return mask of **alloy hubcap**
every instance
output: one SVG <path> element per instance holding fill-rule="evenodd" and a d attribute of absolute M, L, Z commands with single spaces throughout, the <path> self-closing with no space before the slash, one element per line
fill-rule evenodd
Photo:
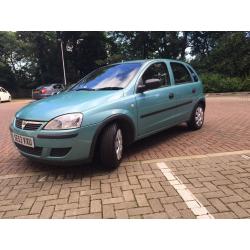
<path fill-rule="evenodd" d="M 196 109 L 195 118 L 196 125 L 200 127 L 203 123 L 204 115 L 203 109 L 200 107 L 199 107 Z"/>
<path fill-rule="evenodd" d="M 118 129 L 116 134 L 115 141 L 115 149 L 117 158 L 119 161 L 122 157 L 123 147 L 123 142 L 121 129 Z"/>

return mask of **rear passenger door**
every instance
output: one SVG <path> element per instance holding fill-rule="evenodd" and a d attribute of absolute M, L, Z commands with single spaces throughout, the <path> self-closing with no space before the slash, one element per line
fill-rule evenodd
<path fill-rule="evenodd" d="M 195 82 L 194 76 L 192 76 L 184 63 L 178 62 L 170 62 L 170 66 L 172 71 L 172 77 L 174 81 L 175 87 L 176 99 L 178 99 L 178 107 L 176 110 L 180 115 L 181 120 L 184 121 L 188 120 L 190 116 L 196 99 L 197 93 L 197 82 Z"/>

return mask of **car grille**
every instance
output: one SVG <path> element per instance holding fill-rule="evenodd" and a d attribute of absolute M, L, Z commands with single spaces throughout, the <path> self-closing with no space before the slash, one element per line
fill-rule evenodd
<path fill-rule="evenodd" d="M 66 155 L 71 149 L 72 148 L 52 148 L 50 155 L 50 156 L 57 157 L 62 157 Z"/>
<path fill-rule="evenodd" d="M 21 151 L 28 154 L 39 156 L 41 155 L 42 151 L 43 148 L 41 147 L 36 147 L 32 148 L 18 144 L 19 143 L 15 143 L 16 147 Z"/>
<path fill-rule="evenodd" d="M 16 117 L 15 125 L 17 128 L 25 130 L 36 130 L 40 128 L 42 124 L 42 122 L 28 121 L 17 118 Z"/>

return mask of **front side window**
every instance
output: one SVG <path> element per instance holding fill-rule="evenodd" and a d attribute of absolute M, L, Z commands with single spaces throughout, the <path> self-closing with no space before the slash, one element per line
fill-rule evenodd
<path fill-rule="evenodd" d="M 172 70 L 174 76 L 175 84 L 179 84 L 188 83 L 192 82 L 192 79 L 188 71 L 184 65 L 179 63 L 172 63 L 172 62 L 170 63 Z"/>
<path fill-rule="evenodd" d="M 140 68 L 142 64 L 140 63 L 121 63 L 123 64 L 118 64 L 106 66 L 98 69 L 92 72 L 85 77 L 76 84 L 71 90 L 72 91 L 87 90 L 118 90 L 127 87 L 131 80 L 133 79 Z"/>
<path fill-rule="evenodd" d="M 165 63 L 160 62 L 162 63 L 155 63 L 150 66 L 149 67 L 143 74 L 139 82 L 139 85 L 143 85 L 144 84 L 148 81 L 153 81 L 158 80 L 159 82 L 159 83 L 156 88 L 158 88 L 168 86 L 170 85 L 170 81 L 169 74 Z"/>

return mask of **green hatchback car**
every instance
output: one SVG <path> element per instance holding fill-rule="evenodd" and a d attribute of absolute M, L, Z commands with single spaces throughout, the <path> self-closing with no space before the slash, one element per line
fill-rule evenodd
<path fill-rule="evenodd" d="M 30 103 L 17 112 L 10 127 L 11 134 L 14 142 L 21 154 L 29 158 L 50 162 L 63 163 L 90 161 L 94 158 L 99 160 L 104 167 L 115 168 L 121 163 L 124 147 L 140 139 L 181 123 L 186 122 L 191 129 L 196 130 L 201 128 L 204 122 L 205 100 L 202 83 L 194 69 L 188 64 L 180 61 L 164 59 L 153 59 L 151 60 L 143 60 L 123 62 L 102 67 L 90 73 L 71 88 L 59 94 L 46 99 Z"/>

